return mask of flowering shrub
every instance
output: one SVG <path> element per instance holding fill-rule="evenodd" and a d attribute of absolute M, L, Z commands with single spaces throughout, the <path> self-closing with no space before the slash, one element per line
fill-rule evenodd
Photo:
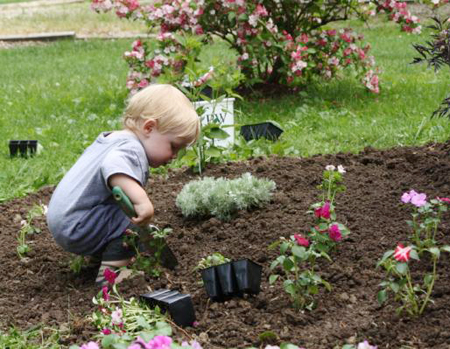
<path fill-rule="evenodd" d="M 323 181 L 318 187 L 322 192 L 322 201 L 311 206 L 316 220 L 313 228 L 306 235 L 295 234 L 288 240 L 283 237 L 278 241 L 271 245 L 270 249 L 280 245 L 280 255 L 272 263 L 270 267 L 272 271 L 280 265 L 283 270 L 283 287 L 292 299 L 294 307 L 311 309 L 315 306 L 314 295 L 318 293 L 320 286 L 324 286 L 329 292 L 332 286 L 315 272 L 316 260 L 323 257 L 331 261 L 329 253 L 343 237 L 349 235 L 349 230 L 342 224 L 336 222 L 336 215 L 334 209 L 334 199 L 337 193 L 345 191 L 345 187 L 342 183 L 342 175 L 346 172 L 343 166 L 327 165 L 323 174 Z M 278 274 L 270 275 L 269 282 L 273 283 L 281 276 Z"/>
<path fill-rule="evenodd" d="M 144 21 L 150 29 L 157 28 L 156 47 L 151 47 L 139 40 L 134 43 L 130 52 L 126 52 L 125 57 L 131 66 L 127 85 L 130 89 L 143 88 L 152 79 L 168 74 L 183 79 L 188 72 L 186 68 L 197 55 L 199 46 L 186 45 L 187 36 L 196 35 L 202 43 L 212 42 L 213 37 L 222 39 L 238 53 L 238 63 L 246 79 L 246 83 L 250 85 L 265 81 L 290 85 L 304 84 L 316 76 L 329 79 L 339 75 L 346 67 L 353 67 L 368 90 L 379 93 L 378 81 L 373 57 L 368 54 L 371 45 L 363 44 L 363 37 L 349 28 L 336 30 L 329 27 L 330 23 L 345 20 L 355 15 L 364 20 L 378 12 L 385 12 L 389 19 L 399 23 L 402 30 L 412 33 L 420 33 L 419 20 L 408 11 L 406 3 L 393 0 L 372 0 L 365 2 L 354 0 L 346 0 L 335 2 L 320 0 L 311 1 L 225 0 L 214 1 L 206 0 L 157 0 L 148 5 L 140 5 L 137 0 L 93 0 L 92 8 L 99 12 L 114 10 L 119 17 Z"/>
<path fill-rule="evenodd" d="M 418 193 L 413 190 L 411 190 L 402 194 L 401 201 L 406 204 L 411 204 L 413 207 L 412 220 L 408 220 L 407 223 L 413 230 L 412 241 L 415 244 L 420 256 L 423 249 L 435 246 L 437 245 L 436 236 L 441 219 L 442 213 L 447 211 L 450 199 L 446 198 L 438 198 L 427 201 L 427 197 L 425 193 Z"/>
<path fill-rule="evenodd" d="M 310 213 L 313 213 L 315 220 L 314 224 L 308 233 L 308 238 L 314 241 L 317 250 L 326 253 L 333 249 L 339 241 L 350 233 L 346 226 L 336 221 L 336 217 L 334 200 L 337 193 L 343 192 L 347 189 L 342 183 L 343 179 L 343 175 L 346 171 L 342 165 L 335 166 L 333 165 L 327 165 L 323 174 L 323 181 L 318 187 L 322 192 L 322 202 L 314 203 L 311 207 Z"/>
<path fill-rule="evenodd" d="M 386 301 L 390 292 L 394 293 L 394 300 L 403 303 L 397 310 L 398 313 L 405 311 L 411 315 L 421 315 L 431 300 L 431 295 L 437 276 L 437 262 L 440 256 L 441 252 L 450 252 L 450 246 L 446 245 L 439 247 L 436 241 L 436 234 L 438 226 L 440 222 L 440 215 L 447 210 L 447 206 L 450 202 L 450 198 L 438 198 L 427 202 L 425 193 L 418 193 L 412 189 L 402 195 L 401 201 L 407 204 L 411 204 L 415 207 L 415 211 L 412 215 L 414 220 L 407 222 L 413 229 L 412 241 L 417 245 L 404 246 L 400 242 L 395 249 L 386 252 L 376 266 L 385 268 L 387 279 L 379 285 L 383 288 L 378 294 L 378 301 L 382 304 Z M 420 277 L 412 277 L 409 265 L 411 259 L 418 261 L 424 253 L 429 253 L 432 265 L 431 271 L 427 268 L 427 272 Z M 420 284 L 417 280 L 423 280 Z"/>

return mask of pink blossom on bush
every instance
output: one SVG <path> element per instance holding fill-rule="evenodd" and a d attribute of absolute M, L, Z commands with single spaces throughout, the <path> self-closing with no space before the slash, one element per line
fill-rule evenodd
<path fill-rule="evenodd" d="M 394 252 L 394 257 L 397 261 L 402 262 L 407 262 L 410 258 L 410 253 L 412 249 L 412 247 L 405 247 L 401 244 L 398 244 Z"/>
<path fill-rule="evenodd" d="M 104 328 L 102 331 L 102 332 L 104 335 L 108 335 L 112 333 L 111 329 L 107 328 Z"/>
<path fill-rule="evenodd" d="M 379 93 L 379 81 L 378 77 L 373 70 L 369 70 L 364 77 L 363 80 L 364 85 L 372 92 L 375 93 Z"/>
<path fill-rule="evenodd" d="M 357 349 L 377 349 L 377 347 L 375 346 L 370 345 L 368 341 L 365 340 L 365 341 L 358 344 Z"/>
<path fill-rule="evenodd" d="M 416 206 L 416 207 L 420 207 L 426 204 L 427 203 L 426 198 L 426 194 L 422 193 L 418 193 L 414 190 L 410 190 L 410 192 L 406 192 L 402 195 L 401 200 L 404 203 L 410 203 Z"/>
<path fill-rule="evenodd" d="M 340 230 L 337 224 L 334 224 L 330 226 L 328 232 L 329 230 L 329 235 L 332 240 L 336 242 L 340 241 L 342 239 L 342 235 Z"/>
<path fill-rule="evenodd" d="M 450 198 L 443 198 L 437 197 L 437 201 L 438 200 L 442 202 L 445 202 L 449 204 L 450 204 Z"/>
<path fill-rule="evenodd" d="M 123 323 L 122 318 L 123 314 L 122 309 L 119 308 L 112 312 L 111 317 L 111 323 L 114 325 L 119 326 Z"/>

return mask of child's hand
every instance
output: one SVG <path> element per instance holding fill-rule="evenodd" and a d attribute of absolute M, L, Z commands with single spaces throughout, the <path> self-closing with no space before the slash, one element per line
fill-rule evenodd
<path fill-rule="evenodd" d="M 141 226 L 145 226 L 149 225 L 153 218 L 154 213 L 154 209 L 152 204 L 149 199 L 147 202 L 139 203 L 140 204 L 135 204 L 134 207 L 137 217 L 134 217 L 131 219 L 132 223 Z"/>

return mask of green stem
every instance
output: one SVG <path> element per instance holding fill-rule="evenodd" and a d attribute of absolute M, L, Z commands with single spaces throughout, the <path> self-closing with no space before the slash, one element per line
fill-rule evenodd
<path fill-rule="evenodd" d="M 431 282 L 429 286 L 428 287 L 427 293 L 424 301 L 420 309 L 419 314 L 419 315 L 422 314 L 430 298 L 432 290 L 433 290 L 435 279 L 436 281 L 436 271 L 437 261 L 437 257 L 434 257 L 433 260 L 433 277 Z"/>
<path fill-rule="evenodd" d="M 414 289 L 412 284 L 409 269 L 406 275 L 406 276 L 408 284 L 408 292 L 407 290 L 409 300 L 413 307 L 413 313 L 415 313 L 415 315 L 418 311 L 418 306 L 415 295 Z"/>

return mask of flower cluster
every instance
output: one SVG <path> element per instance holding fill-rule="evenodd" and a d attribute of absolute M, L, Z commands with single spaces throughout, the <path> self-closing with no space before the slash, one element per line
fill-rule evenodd
<path fill-rule="evenodd" d="M 422 26 L 419 23 L 419 18 L 411 14 L 411 13 L 407 8 L 406 2 L 402 2 L 393 0 L 386 0 L 385 2 L 379 5 L 378 10 L 379 12 L 384 11 L 388 13 L 391 20 L 400 24 L 403 31 L 416 34 L 420 34 Z"/>
<path fill-rule="evenodd" d="M 337 5 L 323 5 L 339 7 L 330 11 L 317 12 L 307 1 L 294 2 L 287 12 L 281 2 L 263 3 L 257 0 L 222 0 L 218 1 L 200 0 L 157 0 L 146 6 L 140 6 L 137 0 L 92 0 L 92 8 L 97 11 L 106 11 L 114 9 L 119 17 L 144 20 L 150 28 L 157 28 L 157 47 L 151 49 L 143 45 L 144 51 L 137 55 L 132 51 L 125 54 L 131 70 L 127 85 L 132 91 L 142 87 L 138 84 L 144 79 L 157 78 L 167 73 L 185 71 L 189 55 L 193 54 L 180 38 L 189 35 L 200 35 L 203 43 L 210 42 L 213 36 L 226 40 L 239 54 L 238 62 L 247 79 L 246 83 L 251 84 L 261 81 L 269 81 L 291 85 L 305 84 L 313 76 L 317 75 L 330 79 L 340 74 L 344 68 L 353 67 L 363 79 L 363 83 L 371 92 L 378 93 L 378 80 L 373 57 L 368 54 L 370 46 L 362 43 L 363 37 L 355 33 L 350 29 L 332 29 L 324 30 L 320 27 L 341 19 L 340 13 L 348 14 L 353 13 L 363 18 L 363 12 L 359 10 L 367 5 L 351 0 L 342 1 Z M 376 1 L 368 1 L 378 5 L 375 10 L 390 13 L 390 19 L 400 23 L 403 30 L 416 33 L 421 32 L 417 17 L 410 14 L 406 7 L 406 3 L 392 0 L 388 0 L 383 3 Z"/>
<path fill-rule="evenodd" d="M 383 266 L 386 271 L 387 277 L 380 285 L 383 289 L 378 294 L 378 299 L 380 303 L 384 303 L 387 299 L 388 292 L 393 292 L 395 300 L 403 302 L 397 310 L 399 312 L 405 310 L 412 315 L 418 315 L 422 314 L 428 303 L 437 277 L 437 262 L 440 256 L 441 252 L 450 252 L 450 246 L 446 245 L 440 247 L 436 240 L 442 212 L 447 211 L 450 200 L 449 198 L 438 198 L 427 201 L 427 195 L 424 193 L 419 193 L 414 190 L 410 190 L 401 196 L 401 201 L 406 204 L 411 204 L 416 207 L 412 214 L 413 220 L 407 222 L 413 231 L 412 241 L 413 245 L 405 246 L 400 242 L 394 250 L 387 251 L 376 266 Z M 432 268 L 424 268 L 429 271 L 423 276 L 415 279 L 423 279 L 422 285 L 412 281 L 413 280 L 408 264 L 411 259 L 418 260 L 425 252 L 431 255 Z"/>

